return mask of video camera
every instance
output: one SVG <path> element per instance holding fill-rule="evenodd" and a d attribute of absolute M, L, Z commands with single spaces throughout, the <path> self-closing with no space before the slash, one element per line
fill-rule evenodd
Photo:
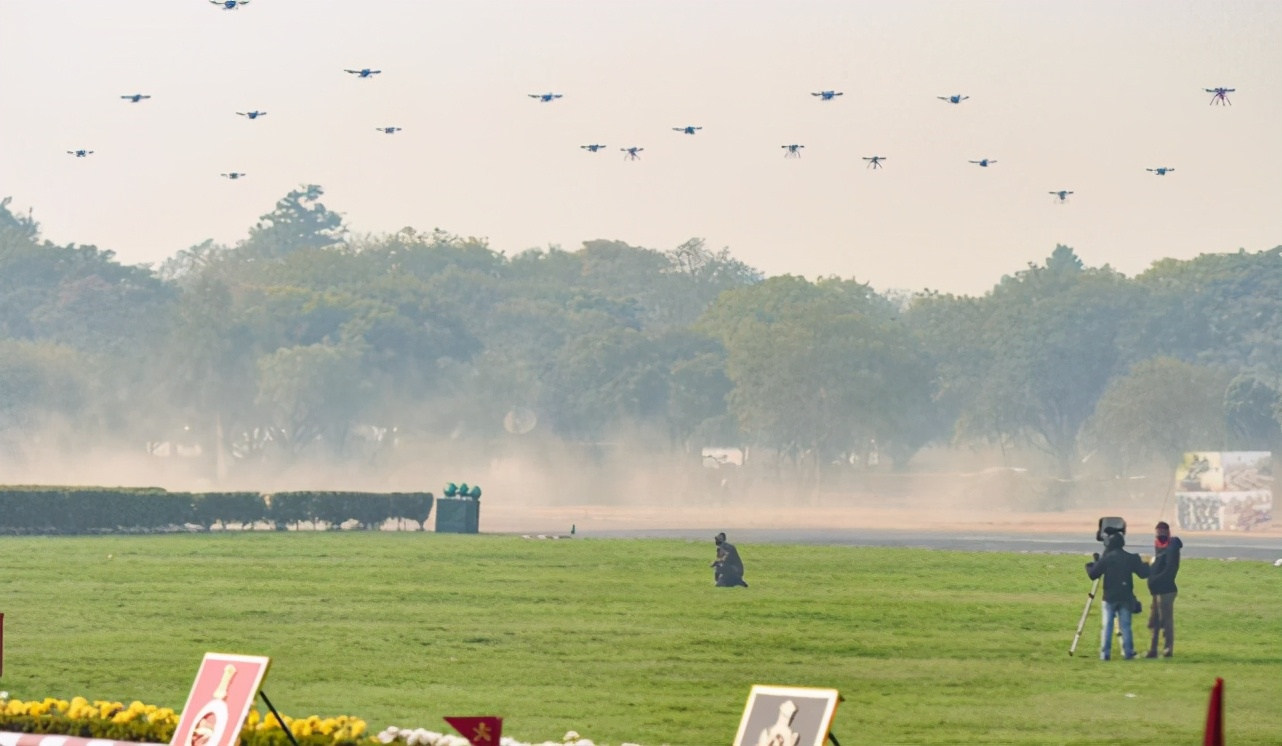
<path fill-rule="evenodd" d="M 1117 533 L 1126 534 L 1126 523 L 1123 518 L 1114 516 L 1108 517 L 1100 517 L 1096 537 L 1096 541 L 1105 542 L 1110 535 Z"/>

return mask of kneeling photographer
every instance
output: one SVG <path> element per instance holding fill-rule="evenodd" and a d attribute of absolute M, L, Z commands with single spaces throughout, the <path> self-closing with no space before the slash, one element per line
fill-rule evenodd
<path fill-rule="evenodd" d="M 1145 564 L 1139 555 L 1125 551 L 1124 531 L 1110 531 L 1105 542 L 1104 554 L 1094 554 L 1094 561 L 1086 564 L 1087 575 L 1093 580 L 1103 576 L 1104 596 L 1102 607 L 1102 631 L 1100 653 L 1100 660 L 1110 660 L 1111 654 L 1114 618 L 1121 625 L 1122 649 L 1125 659 L 1129 660 L 1135 658 L 1132 624 L 1132 614 L 1139 610 L 1139 603 L 1135 595 L 1132 574 L 1143 579 L 1149 577 L 1149 566 Z"/>

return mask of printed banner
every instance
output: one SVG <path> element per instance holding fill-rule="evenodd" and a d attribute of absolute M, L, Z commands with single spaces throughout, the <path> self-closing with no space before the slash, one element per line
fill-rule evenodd
<path fill-rule="evenodd" d="M 1176 474 L 1177 521 L 1181 529 L 1207 531 L 1230 530 L 1250 530 L 1270 523 L 1273 504 L 1272 486 L 1273 480 L 1271 452 L 1194 452 L 1185 454 Z"/>
<path fill-rule="evenodd" d="M 269 667 L 269 658 L 263 657 L 207 653 L 203 660 L 169 746 L 236 746 L 241 729 Z"/>
<path fill-rule="evenodd" d="M 753 685 L 733 746 L 825 746 L 840 697 L 836 689 Z"/>

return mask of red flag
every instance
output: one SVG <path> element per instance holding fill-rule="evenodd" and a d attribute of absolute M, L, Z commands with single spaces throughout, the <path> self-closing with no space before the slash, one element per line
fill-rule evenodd
<path fill-rule="evenodd" d="M 1222 678 L 1217 678 L 1211 693 L 1204 734 L 1203 746 L 1224 746 L 1223 723 L 1223 688 L 1224 682 Z"/>
<path fill-rule="evenodd" d="M 453 727 L 474 746 L 499 746 L 502 723 L 502 718 L 493 716 L 481 716 L 479 717 L 445 717 L 444 720 Z"/>

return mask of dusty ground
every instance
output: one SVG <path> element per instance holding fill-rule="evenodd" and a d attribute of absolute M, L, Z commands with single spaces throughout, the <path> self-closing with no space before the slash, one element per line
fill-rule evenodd
<path fill-rule="evenodd" d="M 991 511 L 982 513 L 932 508 L 814 507 L 803 508 L 663 506 L 659 507 L 593 505 L 538 507 L 490 505 L 483 501 L 480 520 L 482 530 L 488 532 L 514 532 L 567 533 L 572 525 L 582 532 L 639 529 L 693 529 L 720 530 L 776 528 L 783 529 L 862 529 L 873 528 L 962 532 L 985 531 L 1044 533 L 1074 533 L 1096 526 L 1102 513 L 1095 509 L 1052 512 Z M 1141 521 L 1137 518 L 1127 519 L 1147 532 L 1148 520 Z"/>

